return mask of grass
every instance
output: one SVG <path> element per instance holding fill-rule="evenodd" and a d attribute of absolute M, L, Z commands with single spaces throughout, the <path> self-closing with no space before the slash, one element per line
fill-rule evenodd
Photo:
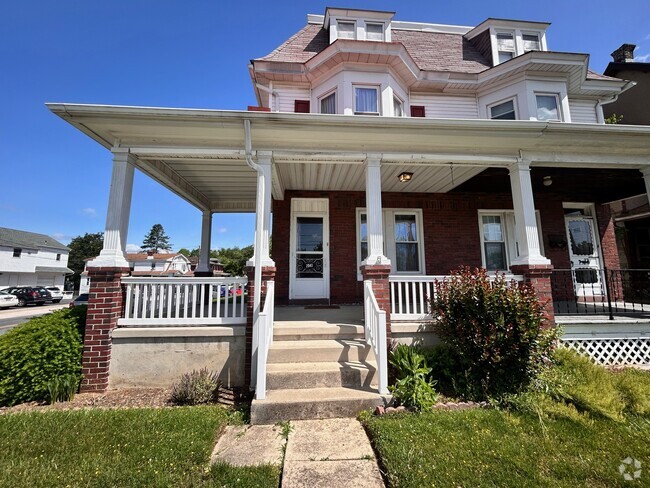
<path fill-rule="evenodd" d="M 650 464 L 650 420 L 643 417 L 631 417 L 622 423 L 607 419 L 594 419 L 584 415 L 579 418 L 549 418 L 542 422 L 533 414 L 510 413 L 505 411 L 476 409 L 467 411 L 440 411 L 420 415 L 407 414 L 368 418 L 366 426 L 385 470 L 391 487 L 456 486 L 487 487 L 581 487 L 650 486 L 650 471 L 646 469 Z M 625 481 L 618 470 L 621 460 L 630 456 L 643 462 L 644 471 L 641 479 L 634 482 Z"/>
<path fill-rule="evenodd" d="M 0 486 L 23 487 L 69 486 L 74 487 L 226 487 L 234 486 L 251 487 L 277 487 L 279 482 L 279 468 L 272 466 L 237 468 L 222 464 L 208 466 L 209 458 L 219 432 L 229 420 L 228 411 L 220 407 L 201 406 L 164 409 L 92 410 L 20 413 L 0 416 Z"/>

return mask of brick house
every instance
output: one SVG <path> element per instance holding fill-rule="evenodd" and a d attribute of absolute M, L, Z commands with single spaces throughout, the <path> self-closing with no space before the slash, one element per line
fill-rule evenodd
<path fill-rule="evenodd" d="M 606 271 L 620 268 L 608 202 L 647 192 L 650 175 L 650 126 L 604 126 L 602 105 L 633 87 L 633 83 L 589 71 L 587 54 L 552 52 L 546 22 L 489 19 L 474 27 L 398 21 L 393 12 L 328 8 L 324 15 L 309 15 L 305 26 L 270 54 L 250 61 L 249 69 L 258 104 L 247 112 L 61 104 L 50 104 L 48 108 L 113 152 L 114 160 L 104 251 L 88 265 L 96 288 L 91 290 L 83 389 L 91 390 L 168 381 L 171 374 L 207 363 L 232 384 L 248 384 L 255 390 L 254 421 L 271 421 L 262 406 L 300 396 L 304 404 L 349 398 L 358 405 L 371 405 L 386 388 L 386 342 L 392 338 L 411 342 L 426 334 L 427 296 L 434 292 L 435 280 L 461 266 L 482 267 L 532 283 L 545 304 L 549 324 L 576 313 L 602 313 L 606 304 L 625 302 L 622 281 L 614 287 Z M 209 277 L 143 282 L 131 277 L 124 257 L 133 175 L 137 168 L 203 211 L 200 267 L 209 276 L 209 249 L 212 212 L 256 212 L 255 257 L 251 260 L 247 291 L 228 299 L 211 299 L 220 287 L 245 290 L 246 279 Z M 579 327 L 595 328 L 594 321 L 579 320 Z M 330 387 L 327 395 L 304 386 Z M 343 379 L 348 375 L 364 384 L 350 385 Z M 370 395 L 351 398 L 350 389 Z M 128 362 L 136 351 L 141 363 Z"/>

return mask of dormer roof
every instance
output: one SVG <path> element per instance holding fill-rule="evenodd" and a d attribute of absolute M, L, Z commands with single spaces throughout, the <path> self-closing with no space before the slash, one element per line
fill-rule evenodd
<path fill-rule="evenodd" d="M 544 31 L 552 24 L 547 22 L 529 21 L 510 19 L 492 18 L 488 18 L 465 34 L 466 37 L 471 40 L 475 37 L 491 27 L 498 28 L 509 28 L 513 29 L 517 28 Z"/>
<path fill-rule="evenodd" d="M 363 18 L 367 20 L 386 21 L 391 21 L 396 12 L 388 11 L 370 10 L 345 8 L 327 7 L 323 19 L 323 23 L 322 25 L 324 29 L 328 29 L 330 24 L 330 20 L 332 17 L 355 18 Z"/>

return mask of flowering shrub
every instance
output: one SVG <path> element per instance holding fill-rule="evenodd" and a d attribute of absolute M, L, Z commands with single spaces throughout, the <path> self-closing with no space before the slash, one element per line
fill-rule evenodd
<path fill-rule="evenodd" d="M 447 345 L 454 358 L 453 362 L 459 385 L 463 385 L 462 391 L 456 392 L 461 396 L 476 400 L 521 391 L 539 371 L 540 366 L 546 362 L 554 346 L 557 336 L 555 329 L 543 329 L 543 310 L 532 287 L 526 284 L 507 281 L 502 274 L 491 278 L 484 269 L 462 268 L 443 281 L 436 283 L 437 294 L 431 301 L 431 308 L 435 318 L 434 329 L 443 343 Z"/>

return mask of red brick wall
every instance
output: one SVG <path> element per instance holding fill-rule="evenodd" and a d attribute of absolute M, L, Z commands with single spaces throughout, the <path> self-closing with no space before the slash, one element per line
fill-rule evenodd
<path fill-rule="evenodd" d="M 481 255 L 478 216 L 478 209 L 512 209 L 511 194 L 485 193 L 451 193 L 443 194 L 383 193 L 382 198 L 383 208 L 422 208 L 426 274 L 442 275 L 461 266 L 477 267 L 481 265 Z M 341 303 L 362 302 L 363 290 L 358 278 L 356 244 L 356 208 L 365 206 L 365 192 L 329 192 L 285 191 L 285 200 L 273 202 L 272 256 L 276 264 L 276 302 L 287 303 L 289 291 L 289 258 L 291 198 L 329 198 L 330 240 L 330 285 L 331 303 Z M 551 246 L 551 240 L 566 240 L 562 201 L 576 201 L 576 195 L 558 195 L 550 193 L 536 196 L 536 207 L 540 212 L 545 254 L 557 269 L 568 269 L 570 265 L 567 247 L 561 245 Z M 617 260 L 615 236 L 607 208 L 597 204 L 600 235 L 606 264 L 611 267 Z"/>

